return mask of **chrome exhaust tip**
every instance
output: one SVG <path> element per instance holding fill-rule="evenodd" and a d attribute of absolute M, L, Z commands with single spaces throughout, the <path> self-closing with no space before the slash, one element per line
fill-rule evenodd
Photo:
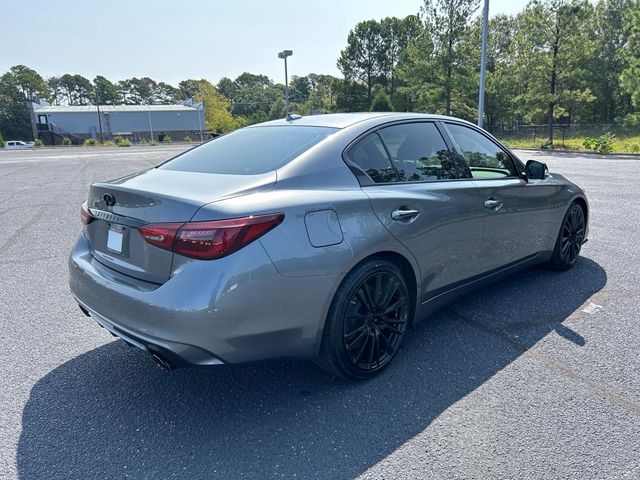
<path fill-rule="evenodd" d="M 156 364 L 166 371 L 171 371 L 172 369 L 170 362 L 163 357 L 156 353 L 150 352 L 153 359 Z"/>

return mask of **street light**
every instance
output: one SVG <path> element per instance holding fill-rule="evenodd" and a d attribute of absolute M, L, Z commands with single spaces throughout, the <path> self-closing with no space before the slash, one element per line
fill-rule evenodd
<path fill-rule="evenodd" d="M 480 84 L 479 89 L 478 118 L 478 126 L 482 128 L 483 127 L 484 105 L 485 81 L 486 77 L 486 52 L 487 44 L 488 24 L 489 4 L 489 0 L 484 0 L 483 19 L 482 41 L 481 48 Z"/>
<path fill-rule="evenodd" d="M 278 58 L 284 59 L 285 73 L 285 94 L 286 106 L 286 110 L 287 116 L 289 113 L 289 99 L 288 84 L 287 61 L 287 57 L 292 56 L 294 52 L 291 50 L 285 50 L 278 53 Z"/>

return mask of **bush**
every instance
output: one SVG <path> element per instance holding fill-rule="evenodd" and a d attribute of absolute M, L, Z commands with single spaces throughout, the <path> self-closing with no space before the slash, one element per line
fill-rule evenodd
<path fill-rule="evenodd" d="M 126 138 L 120 136 L 116 136 L 114 139 L 116 145 L 120 147 L 128 147 L 132 145 L 130 140 Z"/>
<path fill-rule="evenodd" d="M 114 141 L 110 140 L 106 140 L 108 141 L 104 141 L 102 145 L 104 146 L 111 147 L 115 146 L 115 145 Z"/>
<path fill-rule="evenodd" d="M 72 144 L 72 143 L 71 139 L 67 137 L 63 137 L 63 144 L 64 146 L 68 146 Z"/>
<path fill-rule="evenodd" d="M 184 137 L 184 142 L 191 142 L 194 140 L 188 135 Z"/>
<path fill-rule="evenodd" d="M 162 142 L 165 143 L 171 143 L 172 141 L 170 135 L 165 134 L 163 137 Z"/>
<path fill-rule="evenodd" d="M 34 142 L 35 147 L 43 147 L 44 145 L 43 141 L 39 138 L 36 138 Z"/>
<path fill-rule="evenodd" d="M 393 111 L 393 107 L 391 101 L 389 97 L 385 92 L 381 90 L 381 91 L 377 93 L 373 99 L 371 104 L 370 111 L 375 112 L 389 112 Z"/>
<path fill-rule="evenodd" d="M 3 148 L 4 146 L 4 140 L 1 134 L 0 137 L 0 148 Z"/>
<path fill-rule="evenodd" d="M 92 138 L 89 138 L 85 140 L 84 143 L 85 146 L 93 146 L 98 144 L 97 140 Z"/>
<path fill-rule="evenodd" d="M 612 152 L 613 148 L 613 142 L 615 139 L 615 135 L 611 132 L 607 132 L 599 137 L 586 137 L 583 142 L 583 146 L 586 150 L 593 151 L 600 153 L 608 153 Z"/>

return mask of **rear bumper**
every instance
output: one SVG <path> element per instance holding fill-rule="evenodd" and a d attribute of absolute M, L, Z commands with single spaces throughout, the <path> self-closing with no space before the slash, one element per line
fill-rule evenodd
<path fill-rule="evenodd" d="M 317 356 L 325 318 L 337 280 L 335 276 L 320 276 L 288 279 L 278 273 L 259 242 L 254 242 L 235 254 L 215 261 L 193 261 L 181 265 L 166 283 L 159 285 L 129 277 L 99 263 L 90 253 L 85 240 L 82 236 L 77 242 L 69 258 L 69 284 L 75 299 L 101 326 L 132 344 L 161 356 L 177 366 L 253 362 L 281 358 L 311 358 Z"/>

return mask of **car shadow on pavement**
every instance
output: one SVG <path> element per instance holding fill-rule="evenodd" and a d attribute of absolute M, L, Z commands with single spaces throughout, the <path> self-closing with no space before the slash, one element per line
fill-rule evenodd
<path fill-rule="evenodd" d="M 606 272 L 592 260 L 581 257 L 573 270 L 559 274 L 536 268 L 518 274 L 460 300 L 427 318 L 410 331 L 401 352 L 388 369 L 371 381 L 351 383 L 332 378 L 308 362 L 275 363 L 257 366 L 178 370 L 166 373 L 153 364 L 146 354 L 117 340 L 64 363 L 38 381 L 33 388 L 23 414 L 17 457 L 19 478 L 225 478 L 351 478 L 367 470 L 422 431 L 444 411 L 498 373 L 552 331 L 579 346 L 588 341 L 561 323 L 606 285 Z"/>

